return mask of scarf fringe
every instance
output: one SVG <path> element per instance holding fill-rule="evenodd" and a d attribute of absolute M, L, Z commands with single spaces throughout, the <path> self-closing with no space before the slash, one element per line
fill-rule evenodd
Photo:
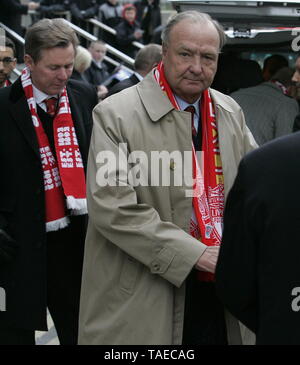
<path fill-rule="evenodd" d="M 69 225 L 70 221 L 67 217 L 64 217 L 57 220 L 49 222 L 46 223 L 46 232 L 57 231 L 66 227 Z"/>
<path fill-rule="evenodd" d="M 80 215 L 87 214 L 87 201 L 84 197 L 84 199 L 77 199 L 73 197 L 75 196 L 67 196 L 66 204 L 67 202 L 67 208 L 71 210 L 72 211 L 71 214 L 74 215 Z"/>

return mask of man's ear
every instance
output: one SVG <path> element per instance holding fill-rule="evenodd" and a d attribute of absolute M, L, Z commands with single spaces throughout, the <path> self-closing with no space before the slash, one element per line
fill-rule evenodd
<path fill-rule="evenodd" d="M 32 58 L 29 54 L 25 54 L 24 58 L 24 62 L 27 67 L 28 67 L 31 71 L 34 64 L 34 62 Z"/>
<path fill-rule="evenodd" d="M 17 65 L 17 61 L 15 57 L 14 60 L 12 63 L 12 69 L 15 69 Z"/>
<path fill-rule="evenodd" d="M 162 56 L 165 56 L 167 51 L 167 46 L 168 45 L 164 44 L 162 46 Z"/>

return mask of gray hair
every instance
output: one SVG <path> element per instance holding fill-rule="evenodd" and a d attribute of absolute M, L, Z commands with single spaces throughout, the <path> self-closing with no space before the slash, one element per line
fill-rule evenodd
<path fill-rule="evenodd" d="M 90 66 L 92 61 L 92 57 L 89 51 L 85 48 L 79 45 L 77 48 L 76 52 L 76 56 L 74 62 L 74 69 L 79 72 L 83 72 L 87 70 Z"/>
<path fill-rule="evenodd" d="M 161 61 L 162 57 L 162 48 L 160 45 L 156 44 L 148 44 L 143 48 L 139 50 L 136 56 L 135 60 L 134 67 L 136 71 L 148 71 L 148 73 L 155 63 L 157 63 L 157 64 Z"/>
<path fill-rule="evenodd" d="M 220 51 L 226 42 L 226 36 L 223 28 L 221 24 L 216 20 L 212 19 L 210 15 L 196 11 L 186 11 L 175 15 L 171 17 L 164 29 L 161 36 L 163 45 L 168 46 L 170 33 L 174 26 L 180 22 L 187 19 L 194 23 L 212 23 L 216 29 L 218 33 L 220 42 Z"/>
<path fill-rule="evenodd" d="M 42 50 L 58 47 L 65 48 L 72 44 L 76 52 L 76 48 L 79 43 L 77 36 L 75 32 L 63 19 L 59 18 L 53 19 L 43 19 L 29 27 L 26 33 L 25 40 L 25 53 L 30 55 L 35 63 L 41 59 L 41 54 Z"/>

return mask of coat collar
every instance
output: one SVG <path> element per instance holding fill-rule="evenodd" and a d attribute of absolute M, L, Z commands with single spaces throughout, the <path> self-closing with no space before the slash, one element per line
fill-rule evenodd
<path fill-rule="evenodd" d="M 36 135 L 32 122 L 31 114 L 29 110 L 21 82 L 20 77 L 11 87 L 10 95 L 9 97 L 11 102 L 9 105 L 10 112 L 14 119 L 16 123 L 22 132 L 30 146 L 32 147 L 37 157 L 40 158 L 39 148 L 37 140 Z M 79 92 L 74 88 L 67 84 L 68 97 L 69 99 L 72 116 L 73 121 L 76 132 L 77 138 L 80 143 L 83 138 L 83 132 L 81 126 L 83 124 L 81 120 L 81 114 L 78 108 L 78 102 L 75 100 L 80 100 L 79 96 Z"/>
<path fill-rule="evenodd" d="M 167 96 L 161 89 L 154 77 L 153 72 L 151 72 L 137 85 L 137 89 L 145 108 L 153 122 L 157 122 L 174 108 Z M 213 89 L 208 89 L 210 90 L 212 99 L 216 107 L 222 108 L 231 113 L 235 112 L 232 108 L 229 97 Z"/>
<path fill-rule="evenodd" d="M 161 89 L 159 85 L 156 81 L 152 71 L 137 85 L 137 89 L 143 104 L 150 118 L 154 122 L 156 122 L 172 110 L 174 109 L 173 105 L 172 105 L 167 96 Z"/>

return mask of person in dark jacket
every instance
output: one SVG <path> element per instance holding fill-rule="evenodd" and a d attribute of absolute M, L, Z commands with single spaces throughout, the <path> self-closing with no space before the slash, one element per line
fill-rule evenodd
<path fill-rule="evenodd" d="M 15 45 L 13 41 L 7 37 L 5 37 L 5 43 L 4 47 L 0 47 L 0 88 L 9 86 L 13 83 L 10 79 L 11 73 L 12 75 L 13 70 L 16 66 L 16 60 L 15 56 L 16 50 Z"/>
<path fill-rule="evenodd" d="M 89 68 L 85 71 L 84 75 L 87 81 L 91 84 L 97 86 L 98 98 L 100 99 L 104 98 L 108 92 L 107 88 L 103 84 L 109 77 L 110 75 L 108 71 L 107 67 L 103 61 L 107 51 L 105 43 L 101 41 L 95 41 L 90 44 L 89 48 L 92 58 L 92 62 Z"/>
<path fill-rule="evenodd" d="M 134 58 L 137 52 L 137 48 L 132 44 L 133 41 L 137 41 L 141 40 L 143 35 L 143 31 L 141 30 L 139 25 L 136 21 L 136 9 L 134 5 L 130 4 L 126 4 L 123 8 L 122 15 L 123 18 L 120 24 L 116 28 L 116 37 L 118 48 L 122 52 L 126 54 L 130 57 Z"/>
<path fill-rule="evenodd" d="M 300 151 L 300 134 L 296 133 L 270 142 L 247 155 L 240 164 L 237 177 L 227 199 L 224 217 L 224 231 L 216 271 L 216 285 L 217 291 L 226 308 L 244 324 L 250 329 L 256 333 L 256 345 L 300 345 L 300 339 L 300 291 L 299 238 L 300 234 L 299 215 L 300 196 L 297 190 L 300 173 L 298 166 Z"/>
<path fill-rule="evenodd" d="M 114 85 L 108 92 L 107 97 L 123 90 L 136 84 L 142 80 L 154 67 L 156 67 L 161 60 L 162 56 L 162 46 L 155 44 L 150 44 L 139 50 L 136 56 L 134 65 L 135 71 L 130 77 L 123 80 Z"/>
<path fill-rule="evenodd" d="M 36 10 L 39 8 L 40 4 L 37 2 L 30 1 L 28 4 L 21 4 L 21 0 L 0 0 L 0 22 L 1 22 L 8 27 L 13 30 L 17 33 L 22 36 L 24 35 L 25 31 L 21 24 L 22 16 L 27 14 L 29 10 Z M 16 51 L 18 60 L 21 64 L 23 61 L 23 47 L 17 43 L 16 46 Z"/>
<path fill-rule="evenodd" d="M 160 43 L 155 41 L 156 31 L 161 31 L 160 27 L 162 23 L 161 18 L 160 0 L 142 0 L 136 2 L 135 5 L 137 9 L 137 20 L 141 25 L 141 29 L 144 30 L 143 37 L 143 44 L 154 43 Z"/>
<path fill-rule="evenodd" d="M 296 60 L 295 66 L 295 70 L 294 74 L 292 78 L 293 85 L 290 90 L 290 95 L 297 101 L 300 108 L 300 54 L 298 54 Z M 293 128 L 293 132 L 297 132 L 300 131 L 300 114 L 298 114 L 295 119 L 294 122 Z"/>
<path fill-rule="evenodd" d="M 98 17 L 100 22 L 102 22 L 109 27 L 114 28 L 121 22 L 122 18 L 122 12 L 123 6 L 119 4 L 117 0 L 106 0 L 106 2 L 101 5 L 100 4 Z M 115 47 L 116 45 L 115 35 L 114 35 L 99 28 L 98 38 L 102 40 L 106 43 L 110 45 Z"/>
<path fill-rule="evenodd" d="M 69 9 L 70 0 L 62 0 L 64 1 L 58 0 L 41 0 L 40 2 L 40 6 L 38 10 L 40 14 L 40 18 L 50 18 L 65 17 L 64 13 Z"/>
<path fill-rule="evenodd" d="M 0 344 L 35 344 L 34 330 L 47 331 L 47 306 L 52 317 L 61 344 L 77 344 L 79 302 L 84 244 L 86 231 L 87 215 L 85 192 L 85 170 L 92 126 L 92 110 L 98 101 L 94 88 L 76 81 L 68 81 L 72 72 L 76 48 L 78 41 L 75 32 L 61 19 L 42 19 L 27 30 L 25 41 L 25 68 L 21 77 L 11 86 L 0 89 L 0 113 L 3 119 L 0 125 L 0 160 L 2 171 L 0 182 L 0 287 L 6 298 L 6 311 L 0 311 Z"/>
<path fill-rule="evenodd" d="M 93 25 L 85 20 L 96 17 L 98 13 L 99 5 L 97 0 L 71 0 L 70 5 L 71 18 L 71 22 L 90 33 L 93 34 Z M 82 46 L 87 47 L 87 40 L 81 36 L 80 41 Z"/>

